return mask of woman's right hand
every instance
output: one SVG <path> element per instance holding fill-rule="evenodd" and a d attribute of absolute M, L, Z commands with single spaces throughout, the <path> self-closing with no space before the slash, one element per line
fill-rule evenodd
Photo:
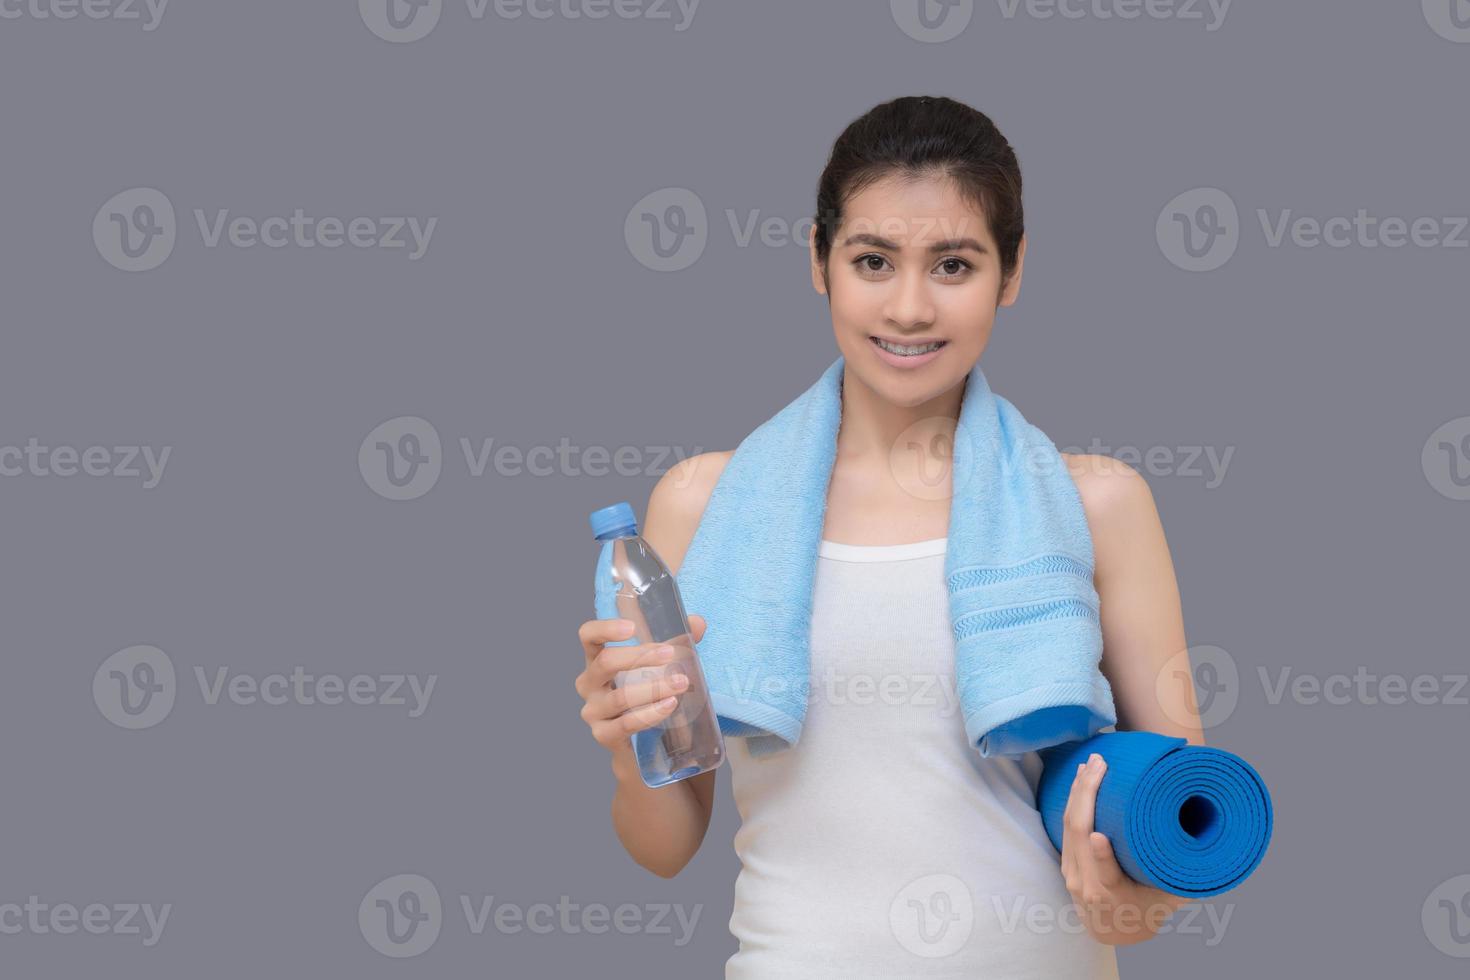
<path fill-rule="evenodd" d="M 613 753 L 631 748 L 630 737 L 637 732 L 657 726 L 674 711 L 679 696 L 687 688 L 688 679 L 680 673 L 671 677 L 656 669 L 678 659 L 679 649 L 670 646 L 665 654 L 656 652 L 665 645 L 656 643 L 608 647 L 607 644 L 630 638 L 633 633 L 632 623 L 622 619 L 593 619 L 580 624 L 579 633 L 587 664 L 575 681 L 576 692 L 585 700 L 580 716 L 588 725 L 595 740 Z M 650 680 L 632 680 L 621 687 L 614 687 L 614 679 L 619 672 L 651 667 Z M 702 616 L 690 614 L 691 640 L 697 644 L 705 632 L 706 624 Z"/>

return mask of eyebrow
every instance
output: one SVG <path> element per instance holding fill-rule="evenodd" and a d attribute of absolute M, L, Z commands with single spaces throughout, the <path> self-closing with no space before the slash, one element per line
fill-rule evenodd
<path fill-rule="evenodd" d="M 982 254 L 987 254 L 987 249 L 973 238 L 961 238 L 935 242 L 928 247 L 927 251 L 934 253 L 970 249 Z M 900 250 L 897 244 L 879 236 L 867 233 L 858 233 L 847 238 L 843 243 L 843 247 L 854 245 L 867 245 L 894 251 Z"/>

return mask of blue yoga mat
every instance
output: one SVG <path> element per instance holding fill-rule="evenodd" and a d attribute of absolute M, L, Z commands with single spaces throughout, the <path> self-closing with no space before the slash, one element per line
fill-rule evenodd
<path fill-rule="evenodd" d="M 1093 829 L 1108 836 L 1119 864 L 1130 878 L 1182 897 L 1205 898 L 1228 891 L 1247 879 L 1264 857 L 1272 832 L 1272 806 L 1268 789 L 1259 774 L 1239 756 L 1216 748 L 1190 745 L 1187 740 L 1151 732 L 1107 732 L 1040 750 L 1044 767 L 1036 799 L 1048 835 L 1059 853 L 1062 847 L 1063 815 L 1078 766 L 1096 751 L 1108 764 L 1097 794 Z"/>

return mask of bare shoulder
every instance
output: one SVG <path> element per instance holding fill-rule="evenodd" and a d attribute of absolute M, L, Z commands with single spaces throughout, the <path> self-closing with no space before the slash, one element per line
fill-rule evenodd
<path fill-rule="evenodd" d="M 1157 521 L 1157 513 L 1151 490 L 1145 478 L 1127 463 L 1109 456 L 1062 453 L 1079 494 L 1094 538 L 1110 539 L 1137 530 L 1141 524 Z"/>
<path fill-rule="evenodd" d="M 1080 497 L 1092 535 L 1092 556 L 1100 594 L 1112 583 L 1140 582 L 1155 583 L 1154 591 L 1162 594 L 1173 589 L 1173 563 L 1148 480 L 1132 466 L 1108 455 L 1079 455 L 1063 453 Z"/>
<path fill-rule="evenodd" d="M 1090 518 L 1094 513 L 1104 516 L 1120 508 L 1135 507 L 1142 501 L 1151 499 L 1151 492 L 1145 479 L 1132 466 L 1111 456 L 1060 453 L 1067 466 Z"/>
<path fill-rule="evenodd" d="M 646 513 L 643 535 L 671 569 L 676 571 L 682 563 L 684 554 L 698 527 L 711 494 L 734 450 L 707 452 L 688 457 L 672 467 L 661 477 L 651 493 Z"/>

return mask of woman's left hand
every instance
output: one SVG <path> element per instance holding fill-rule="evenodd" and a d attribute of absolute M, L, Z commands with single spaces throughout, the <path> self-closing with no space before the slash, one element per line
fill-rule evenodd
<path fill-rule="evenodd" d="M 1097 941 L 1111 945 L 1129 945 L 1150 939 L 1178 907 L 1190 900 L 1129 879 L 1115 858 L 1109 839 L 1093 829 L 1097 792 L 1106 771 L 1106 761 L 1094 752 L 1087 763 L 1079 766 L 1065 807 L 1061 864 L 1064 880 L 1087 928 Z"/>

